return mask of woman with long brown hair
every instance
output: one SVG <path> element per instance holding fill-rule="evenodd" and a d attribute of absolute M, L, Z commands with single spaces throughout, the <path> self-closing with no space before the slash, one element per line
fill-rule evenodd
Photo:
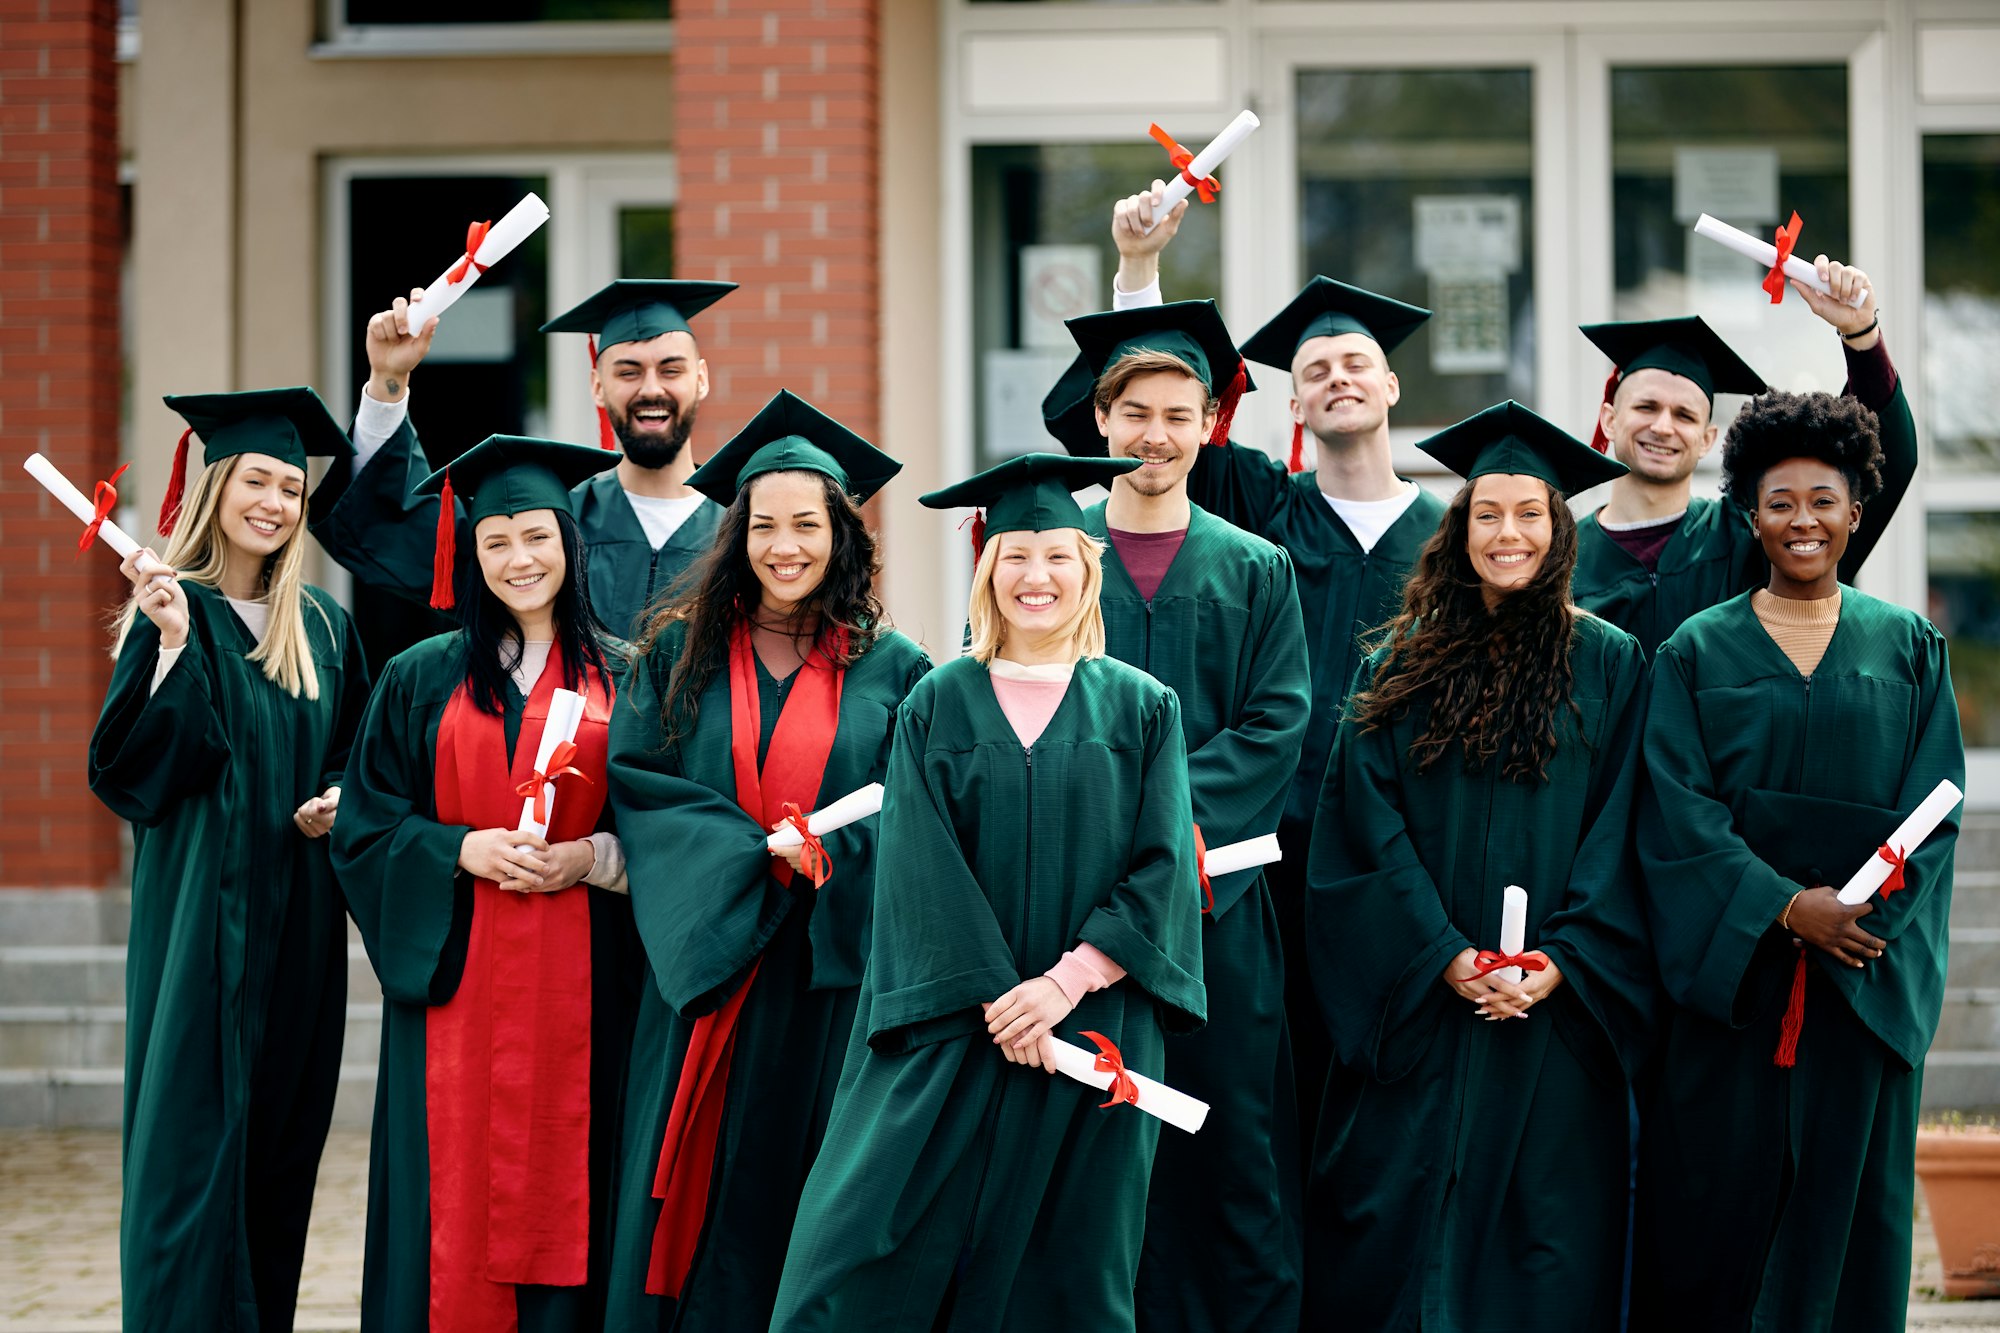
<path fill-rule="evenodd" d="M 726 507 L 714 544 L 646 623 L 612 729 L 611 796 L 630 855 L 631 901 L 650 966 L 633 1039 L 614 1216 L 607 1329 L 759 1329 L 768 1321 L 800 1191 L 823 1134 L 854 1015 L 873 906 L 875 817 L 776 855 L 765 840 L 790 812 L 808 813 L 885 776 L 896 707 L 931 665 L 921 648 L 886 625 L 873 585 L 880 558 L 859 506 L 902 466 L 794 395 L 781 392 L 688 483 Z"/>
<path fill-rule="evenodd" d="M 1649 963 L 1629 825 L 1643 706 L 1644 662 L 1635 639 L 1570 603 L 1577 530 L 1564 498 L 1624 470 L 1519 405 L 1507 402 L 1446 430 L 1421 447 L 1467 480 L 1422 555 L 1383 643 L 1360 668 L 1324 782 L 1308 872 L 1308 947 L 1313 981 L 1338 1051 L 1321 1113 L 1307 1197 L 1307 1327 L 1456 1330 L 1527 1317 L 1555 1328 L 1616 1328 L 1626 1211 L 1626 1087 L 1650 1010 Z M 1510 886 L 1526 891 L 1525 910 L 1503 924 Z"/>

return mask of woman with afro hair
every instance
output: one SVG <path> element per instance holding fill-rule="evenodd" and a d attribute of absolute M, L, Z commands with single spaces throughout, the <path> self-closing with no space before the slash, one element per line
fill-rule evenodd
<path fill-rule="evenodd" d="M 1884 480 L 1876 414 L 1851 398 L 1774 392 L 1751 400 L 1730 429 L 1724 448 L 1725 488 L 1750 519 L 1771 571 L 1766 586 L 1696 614 L 1666 641 L 1656 657 L 1644 742 L 1648 777 L 1638 829 L 1655 953 L 1670 1003 L 1641 1148 L 1633 1327 L 1814 1330 L 1901 1328 L 1905 1315 L 1911 1251 L 1913 1160 L 1924 1056 L 1940 1014 L 1957 821 L 1950 820 L 1920 846 L 1892 850 L 1907 862 L 1867 904 L 1842 906 L 1836 891 L 1942 778 L 1964 783 L 1963 747 L 1943 636 L 1922 616 L 1839 583 L 1840 562 Z"/>

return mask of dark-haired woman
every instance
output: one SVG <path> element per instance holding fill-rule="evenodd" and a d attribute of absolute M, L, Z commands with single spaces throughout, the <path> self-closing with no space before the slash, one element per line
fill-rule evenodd
<path fill-rule="evenodd" d="M 1511 402 L 1460 423 L 1423 446 L 1466 480 L 1421 556 L 1385 642 L 1362 666 L 1326 772 L 1307 876 L 1311 976 L 1336 1045 L 1307 1191 L 1307 1327 L 1442 1331 L 1509 1326 L 1596 1330 L 1617 1328 L 1627 1205 L 1626 1090 L 1650 1012 L 1643 916 L 1629 831 L 1646 669 L 1634 638 L 1570 604 L 1577 531 L 1564 498 L 1623 469 Z M 1510 885 L 1527 891 L 1524 940 L 1502 940 L 1503 894 Z"/>
<path fill-rule="evenodd" d="M 859 507 L 902 466 L 790 393 L 781 393 L 691 478 L 689 485 L 727 506 L 714 545 L 690 572 L 679 598 L 654 613 L 641 640 L 612 732 L 612 798 L 630 848 L 633 909 L 651 967 L 634 1034 L 620 1151 L 607 1329 L 750 1330 L 768 1323 L 798 1198 L 822 1137 L 852 1024 L 871 918 L 875 817 L 825 835 L 820 855 L 795 848 L 774 856 L 765 839 L 792 809 L 805 814 L 884 777 L 897 705 L 932 665 L 919 646 L 887 627 L 872 587 L 880 559 Z"/>
<path fill-rule="evenodd" d="M 434 604 L 458 609 L 463 628 L 420 643 L 388 663 L 362 724 L 335 833 L 335 867 L 385 994 L 361 1305 L 364 1330 L 452 1333 L 561 1333 L 598 1327 L 604 1271 L 592 1227 L 606 1205 L 629 1023 L 630 920 L 619 841 L 608 833 L 605 762 L 618 648 L 589 609 L 582 544 L 570 509 L 569 488 L 617 461 L 614 452 L 496 435 L 426 481 L 450 521 L 453 491 L 464 501 L 474 550 L 455 560 L 442 526 L 439 559 Z M 562 689 L 583 698 L 572 747 L 543 758 L 543 734 Z"/>
<path fill-rule="evenodd" d="M 1940 1015 L 1956 830 L 1954 817 L 1921 845 L 1885 849 L 1901 867 L 1869 902 L 1842 906 L 1836 892 L 1943 778 L 1964 785 L 1963 745 L 1943 637 L 1924 617 L 1842 586 L 1837 575 L 1851 537 L 1884 483 L 1876 416 L 1852 399 L 1776 393 L 1751 400 L 1731 428 L 1723 451 L 1726 489 L 1752 519 L 1771 572 L 1767 586 L 1696 615 L 1668 640 L 1656 659 L 1645 740 L 1648 785 L 1638 824 L 1654 945 L 1669 999 L 1659 1085 L 1650 1100 L 1642 1143 L 1634 1327 L 1800 1330 L 1901 1328 L 1906 1310 L 1911 1252 L 1914 1150 L 1924 1057 Z"/>

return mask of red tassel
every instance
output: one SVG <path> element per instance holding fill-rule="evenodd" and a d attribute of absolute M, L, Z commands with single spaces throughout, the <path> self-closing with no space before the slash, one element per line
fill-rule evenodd
<path fill-rule="evenodd" d="M 181 434 L 176 447 L 173 464 L 159 514 L 157 529 L 160 536 L 171 536 L 176 526 L 184 495 L 188 445 L 194 429 L 190 427 Z"/>
<path fill-rule="evenodd" d="M 1622 371 L 1615 366 L 1608 375 L 1603 388 L 1602 401 L 1606 406 L 1613 402 L 1616 389 L 1622 378 Z M 1600 412 L 1590 442 L 1592 448 L 1601 453 L 1608 453 L 1610 442 L 1604 431 Z"/>
<path fill-rule="evenodd" d="M 1798 1045 L 1802 1031 L 1807 977 L 1808 961 L 1803 943 L 1795 943 L 1797 957 L 1789 999 L 1781 1028 L 1780 1040 L 1772 1062 L 1778 1067 L 1788 1069 L 1795 1066 Z"/>
<path fill-rule="evenodd" d="M 617 449 L 616 437 L 607 410 L 600 404 L 597 408 L 599 443 L 601 448 L 608 451 Z M 596 366 L 598 357 L 597 343 L 594 335 L 590 335 L 587 340 L 587 344 L 593 370 Z"/>
<path fill-rule="evenodd" d="M 972 521 L 971 541 L 975 564 L 983 557 L 986 532 L 986 522 L 984 510 L 975 511 Z"/>
<path fill-rule="evenodd" d="M 1215 424 L 1208 442 L 1212 446 L 1221 446 L 1228 443 L 1235 413 L 1247 386 L 1247 371 L 1244 361 L 1240 358 L 1233 377 L 1221 397 Z"/>
<path fill-rule="evenodd" d="M 456 525 L 455 498 L 448 469 L 439 495 L 440 509 L 435 542 L 432 591 L 429 604 L 434 610 L 449 611 L 454 609 L 455 537 Z"/>
<path fill-rule="evenodd" d="M 1303 472 L 1305 468 L 1303 440 L 1304 436 L 1304 426 L 1302 421 L 1295 421 L 1291 438 L 1288 466 L 1288 472 L 1295 474 Z"/>

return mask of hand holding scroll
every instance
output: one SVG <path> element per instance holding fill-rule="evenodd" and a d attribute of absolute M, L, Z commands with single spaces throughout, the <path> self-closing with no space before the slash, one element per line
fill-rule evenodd
<path fill-rule="evenodd" d="M 368 393 L 378 401 L 388 403 L 398 402 L 407 390 L 410 374 L 429 352 L 439 321 L 434 316 L 414 331 L 409 324 L 409 299 L 397 297 L 389 310 L 372 315 L 367 326 L 365 349 L 370 368 Z M 412 289 L 411 298 L 421 295 L 422 289 Z"/>
<path fill-rule="evenodd" d="M 988 1029 L 1009 1062 L 1042 1068 L 1054 1074 L 1053 1052 L 1046 1047 L 1054 1027 L 1070 1014 L 1073 1007 L 1056 982 L 1044 976 L 1023 981 L 985 1007 Z"/>
<path fill-rule="evenodd" d="M 1813 260 L 1815 273 L 1828 289 L 1824 294 L 1814 286 L 1795 279 L 1788 279 L 1790 287 L 1804 300 L 1817 316 L 1833 327 L 1844 338 L 1870 328 L 1877 320 L 1877 293 L 1867 274 L 1857 268 L 1832 261 L 1823 253 Z M 1870 346 L 1879 334 L 1871 334 Z M 1858 295 L 1860 304 L 1854 304 Z"/>
<path fill-rule="evenodd" d="M 120 571 L 138 590 L 138 609 L 160 629 L 162 649 L 177 649 L 188 643 L 189 615 L 186 594 L 179 585 L 177 572 L 169 568 L 150 549 L 142 548 L 125 557 L 120 564 Z"/>
<path fill-rule="evenodd" d="M 1800 893 L 1791 903 L 1785 924 L 1792 933 L 1845 965 L 1860 968 L 1868 961 L 1882 956 L 1887 942 L 1860 928 L 1857 920 L 1875 910 L 1872 900 L 1850 905 L 1841 903 L 1836 891 L 1828 886 L 1815 886 Z"/>
<path fill-rule="evenodd" d="M 1525 988 L 1505 979 L 1497 971 L 1479 975 L 1478 951 L 1470 948 L 1460 952 L 1446 968 L 1442 978 L 1445 984 L 1464 998 L 1474 1003 L 1488 1017 L 1525 1017 L 1534 999 Z"/>

